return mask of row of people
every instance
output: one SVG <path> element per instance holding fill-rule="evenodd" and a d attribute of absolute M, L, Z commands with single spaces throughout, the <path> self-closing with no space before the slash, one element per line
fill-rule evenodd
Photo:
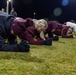
<path fill-rule="evenodd" d="M 74 28 L 76 28 L 76 27 L 73 27 L 73 25 L 74 23 L 71 22 L 66 22 L 66 23 L 62 24 L 61 23 L 58 23 L 56 21 L 50 21 L 48 22 L 48 27 L 45 32 L 46 34 L 48 34 L 48 35 L 50 38 L 53 38 L 54 36 L 54 34 L 58 36 L 62 36 L 62 38 L 74 38 L 75 36 L 73 34 L 75 29 Z M 71 23 L 72 23 L 72 24 Z M 70 24 L 71 24 L 71 25 Z"/>
<path fill-rule="evenodd" d="M 15 17 L 11 15 L 8 15 L 7 13 L 0 11 L 0 50 L 3 51 L 12 51 L 19 52 L 17 51 L 22 52 L 29 52 L 30 50 L 30 45 L 28 44 L 43 45 L 52 45 L 52 40 L 56 40 L 60 39 L 58 37 L 54 37 L 53 34 L 55 34 L 59 36 L 59 35 L 63 37 L 63 36 L 66 37 L 73 38 L 73 34 L 72 33 L 70 33 L 74 31 L 69 31 L 69 27 L 71 30 L 72 28 L 66 25 L 58 23 L 54 21 L 51 21 L 47 22 L 43 19 L 38 20 L 29 18 L 24 19 L 19 17 Z M 17 43 L 17 38 L 18 36 L 21 40 L 21 42 L 19 43 Z M 5 43 L 5 39 L 8 39 L 8 43 Z M 44 36 L 47 34 L 48 34 L 48 37 Z M 71 35 L 68 35 L 69 34 Z"/>
<path fill-rule="evenodd" d="M 48 45 L 46 44 L 50 45 L 51 43 L 51 39 L 43 40 L 40 38 L 40 32 L 44 31 L 47 27 L 47 22 L 45 20 L 41 20 L 37 21 L 29 18 L 25 19 L 19 18 L 20 17 L 15 17 L 4 12 L 0 11 L 0 51 L 12 51 L 19 52 L 17 51 L 22 52 L 29 52 L 30 51 L 30 47 L 29 43 L 35 44 L 39 44 Z M 17 43 L 17 35 L 20 39 L 21 39 L 23 40 L 19 43 Z M 5 43 L 5 39 L 9 40 L 8 41 L 8 43 Z M 33 39 L 36 34 L 37 38 L 36 36 L 37 39 L 35 39 L 37 40 Z M 41 24 L 40 26 L 38 23 L 38 22 Z M 27 38 L 29 39 L 26 39 Z"/>

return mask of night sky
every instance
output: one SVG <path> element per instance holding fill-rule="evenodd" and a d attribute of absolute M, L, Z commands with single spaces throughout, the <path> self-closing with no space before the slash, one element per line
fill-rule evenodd
<path fill-rule="evenodd" d="M 34 18 L 35 16 L 36 19 L 47 18 L 50 20 L 56 20 L 60 22 L 61 23 L 63 23 L 70 20 L 76 20 L 76 0 L 13 0 L 13 8 L 14 6 L 16 13 L 17 11 L 18 17 L 27 18 L 27 17 Z M 3 8 L 7 9 L 6 8 L 6 0 L 0 0 L 0 9 Z M 36 13 L 35 15 L 34 17 L 34 13 Z M 11 7 L 11 4 L 10 5 Z"/>

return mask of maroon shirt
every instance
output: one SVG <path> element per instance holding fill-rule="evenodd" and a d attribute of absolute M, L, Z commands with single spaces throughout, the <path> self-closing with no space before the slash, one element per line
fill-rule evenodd
<path fill-rule="evenodd" d="M 33 25 L 34 24 L 32 19 L 30 18 L 23 19 L 23 18 L 16 17 L 13 22 L 12 25 L 11 25 L 13 30 L 15 34 L 19 36 L 20 35 L 27 29 L 25 28 L 29 28 L 28 27 Z"/>
<path fill-rule="evenodd" d="M 20 36 L 21 38 L 27 40 L 30 44 L 41 45 L 43 41 L 40 37 L 39 34 L 41 33 L 38 33 L 34 26 L 35 25 L 28 27 L 24 33 Z"/>
<path fill-rule="evenodd" d="M 15 34 L 19 36 L 19 38 L 26 40 L 31 44 L 41 45 L 43 41 L 40 37 L 39 34 L 41 34 L 37 32 L 34 26 L 34 23 L 32 19 L 31 18 L 23 19 L 18 17 L 18 19 L 16 18 L 13 23 L 12 26 L 12 28 Z"/>
<path fill-rule="evenodd" d="M 48 36 L 51 38 L 53 38 L 53 34 L 60 36 L 62 36 L 64 38 L 73 38 L 73 35 L 67 36 L 66 34 L 68 30 L 69 27 L 67 26 L 63 27 L 63 25 L 54 21 L 49 21 L 48 24 L 48 28 L 46 30 L 46 35 L 48 32 Z M 54 31 L 53 32 L 53 30 L 54 30 Z"/>

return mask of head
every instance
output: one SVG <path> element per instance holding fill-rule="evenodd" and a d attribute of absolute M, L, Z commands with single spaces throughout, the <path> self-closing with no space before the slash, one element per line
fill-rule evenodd
<path fill-rule="evenodd" d="M 6 9 L 2 8 L 2 11 L 5 12 L 5 10 Z"/>
<path fill-rule="evenodd" d="M 67 33 L 68 34 L 72 34 L 73 32 L 73 28 L 71 27 L 69 27 Z"/>
<path fill-rule="evenodd" d="M 38 32 L 45 31 L 48 26 L 46 21 L 43 19 L 39 19 L 41 20 L 34 20 L 34 24 L 36 29 Z"/>
<path fill-rule="evenodd" d="M 13 7 L 11 11 L 14 11 L 14 9 Z"/>

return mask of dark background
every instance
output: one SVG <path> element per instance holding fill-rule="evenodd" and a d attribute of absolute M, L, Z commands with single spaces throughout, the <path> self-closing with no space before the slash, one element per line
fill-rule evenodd
<path fill-rule="evenodd" d="M 16 13 L 17 11 L 18 17 L 27 18 L 27 17 L 34 18 L 35 16 L 36 19 L 47 18 L 50 20 L 56 20 L 60 22 L 60 23 L 64 23 L 64 22 L 72 20 L 76 20 L 76 0 L 13 0 L 13 4 L 12 2 L 14 8 L 15 8 Z M 6 8 L 7 3 L 6 5 L 7 1 L 8 0 L 0 0 L 0 9 L 3 8 L 7 9 Z M 9 9 L 11 10 L 11 2 L 10 5 Z M 36 13 L 34 16 L 34 11 Z"/>

